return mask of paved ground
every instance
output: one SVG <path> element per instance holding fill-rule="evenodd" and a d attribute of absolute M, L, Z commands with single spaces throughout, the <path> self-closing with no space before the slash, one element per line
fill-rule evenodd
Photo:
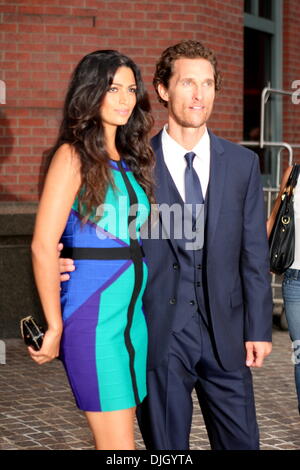
<path fill-rule="evenodd" d="M 37 449 L 41 450 L 92 449 L 93 443 L 83 415 L 76 409 L 61 363 L 58 361 L 39 367 L 28 357 L 21 340 L 11 339 L 6 341 L 6 365 L 0 364 L 0 450 Z M 293 376 L 293 366 L 291 360 L 291 349 L 288 333 L 274 329 L 274 349 L 271 357 L 267 359 L 264 369 L 254 370 L 254 379 L 258 417 L 261 434 L 261 448 L 268 450 L 300 449 L 300 418 L 298 413 Z M 191 449 L 209 449 L 205 428 L 196 401 L 191 439 Z M 136 436 L 138 450 L 145 448 L 137 427 Z"/>

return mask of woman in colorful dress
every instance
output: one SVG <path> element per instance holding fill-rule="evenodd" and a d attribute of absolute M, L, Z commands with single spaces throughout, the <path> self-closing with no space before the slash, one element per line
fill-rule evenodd
<path fill-rule="evenodd" d="M 102 50 L 87 55 L 78 64 L 73 74 L 65 100 L 63 117 L 57 141 L 49 153 L 49 162 L 44 186 L 38 210 L 32 245 L 32 255 L 35 278 L 48 327 L 41 350 L 35 351 L 29 347 L 30 356 L 40 365 L 59 356 L 63 362 L 78 408 L 84 411 L 94 437 L 96 449 L 134 449 L 134 422 L 135 408 L 146 396 L 147 329 L 142 307 L 142 297 L 147 278 L 147 270 L 140 241 L 140 227 L 147 220 L 153 198 L 153 184 L 152 180 L 153 154 L 147 137 L 152 126 L 149 100 L 142 81 L 139 69 L 131 59 L 116 51 Z M 76 267 L 71 280 L 60 285 L 57 248 L 59 240 L 65 245 L 62 256 L 74 259 Z"/>

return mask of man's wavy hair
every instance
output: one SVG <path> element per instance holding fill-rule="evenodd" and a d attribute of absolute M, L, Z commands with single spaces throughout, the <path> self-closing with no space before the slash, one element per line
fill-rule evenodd
<path fill-rule="evenodd" d="M 198 58 L 202 58 L 208 60 L 212 65 L 214 70 L 215 90 L 218 91 L 221 89 L 221 75 L 218 66 L 216 57 L 212 50 L 202 44 L 201 42 L 192 40 L 184 40 L 176 44 L 169 47 L 162 53 L 156 65 L 156 68 L 153 80 L 153 84 L 159 100 L 165 107 L 169 106 L 167 102 L 161 98 L 158 92 L 158 85 L 161 84 L 167 89 L 168 89 L 170 79 L 173 73 L 173 63 L 180 58 L 187 58 L 191 59 Z"/>
<path fill-rule="evenodd" d="M 136 104 L 130 117 L 126 124 L 117 128 L 116 139 L 116 148 L 134 174 L 137 180 L 145 191 L 151 203 L 154 202 L 152 173 L 154 165 L 154 156 L 147 137 L 153 125 L 149 99 L 142 80 L 140 71 L 136 64 L 128 57 L 114 50 L 98 50 L 83 57 L 74 70 L 65 99 L 62 119 L 57 140 L 54 146 L 48 151 L 46 156 L 47 160 L 46 169 L 47 170 L 56 151 L 62 144 L 67 143 L 71 145 L 79 156 L 81 163 L 81 176 L 82 182 L 78 193 L 80 213 L 84 223 L 99 205 L 103 204 L 108 184 L 114 184 L 109 163 L 109 155 L 105 147 L 104 129 L 100 114 L 100 108 L 106 94 L 113 81 L 117 69 L 122 66 L 129 67 L 133 72 L 137 86 L 136 97 Z"/>

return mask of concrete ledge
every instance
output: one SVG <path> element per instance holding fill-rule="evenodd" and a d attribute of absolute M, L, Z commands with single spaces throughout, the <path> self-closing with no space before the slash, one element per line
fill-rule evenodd
<path fill-rule="evenodd" d="M 19 323 L 20 319 L 25 316 L 30 314 L 34 315 L 39 322 L 43 324 L 43 319 L 42 312 L 35 285 L 32 271 L 30 245 L 32 236 L 37 205 L 36 203 L 6 203 L 2 202 L 0 205 L 0 339 L 7 338 L 16 338 L 20 336 Z"/>

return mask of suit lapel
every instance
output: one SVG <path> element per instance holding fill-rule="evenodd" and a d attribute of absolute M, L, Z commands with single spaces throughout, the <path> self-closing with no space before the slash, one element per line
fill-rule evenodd
<path fill-rule="evenodd" d="M 155 184 L 156 182 L 155 192 L 156 202 L 158 205 L 165 204 L 170 207 L 176 202 L 171 200 L 171 196 L 169 188 L 168 174 L 168 170 L 165 163 L 162 149 L 162 145 L 161 141 L 162 131 L 160 131 L 157 135 L 152 138 L 151 143 L 153 149 L 155 153 L 156 158 L 155 173 Z M 174 251 L 178 258 L 178 254 L 176 240 L 174 240 L 172 236 L 169 237 L 170 241 Z M 160 220 L 164 230 L 168 235 L 170 232 L 170 227 L 166 227 L 164 224 L 160 213 Z"/>
<path fill-rule="evenodd" d="M 155 169 L 155 181 L 156 185 L 155 190 L 156 202 L 159 204 L 170 203 L 170 197 L 168 189 L 167 173 L 167 169 L 164 160 L 162 148 L 161 139 L 162 131 L 151 139 L 151 144 L 153 149 L 155 153 L 156 160 Z"/>
<path fill-rule="evenodd" d="M 222 203 L 224 187 L 225 186 L 227 166 L 227 160 L 224 155 L 224 150 L 220 140 L 215 135 L 209 131 L 210 139 L 210 149 L 211 153 L 210 168 L 210 173 L 208 191 L 208 203 L 207 236 L 207 250 L 211 247 L 215 233 Z"/>

